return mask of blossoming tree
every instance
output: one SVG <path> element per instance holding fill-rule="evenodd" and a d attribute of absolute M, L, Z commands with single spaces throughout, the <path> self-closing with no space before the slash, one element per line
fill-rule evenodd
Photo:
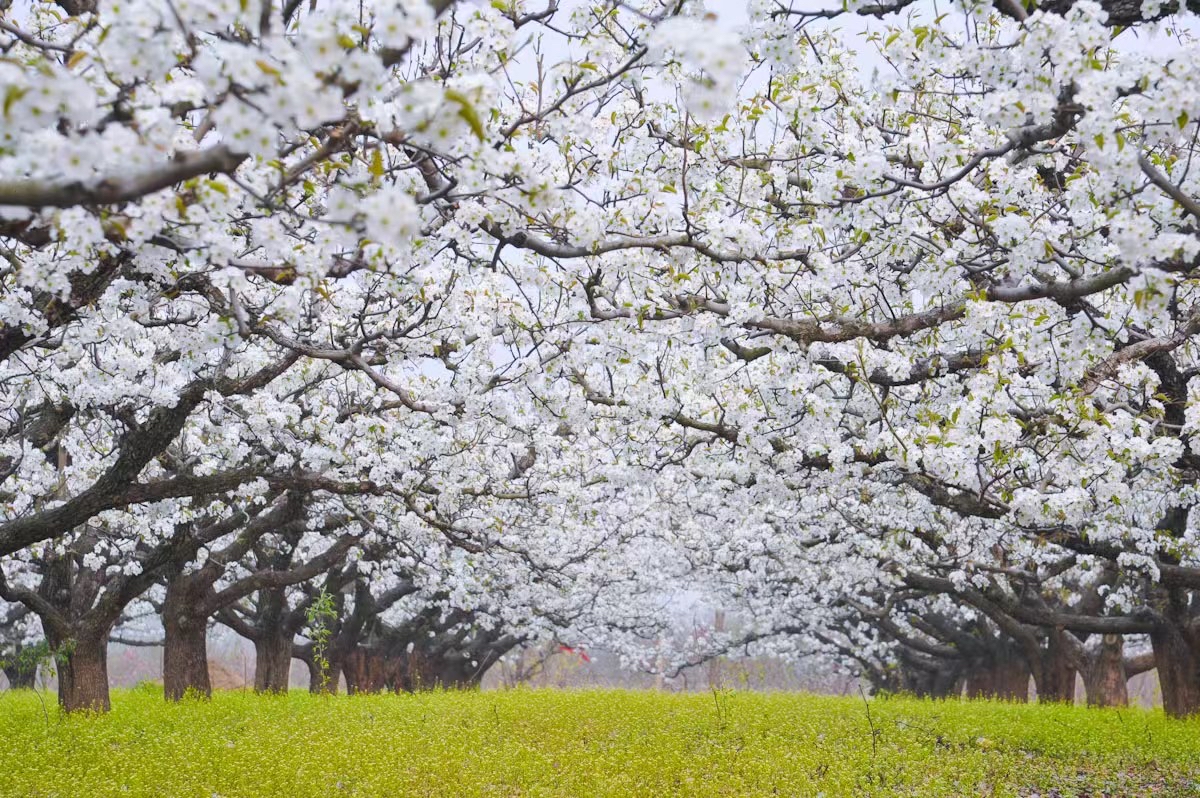
<path fill-rule="evenodd" d="M 965 1 L 943 16 L 914 3 L 750 3 L 744 14 L 694 3 L 391 3 L 41 0 L 4 9 L 0 24 L 0 243 L 7 265 L 1 276 L 0 595 L 36 612 L 68 652 L 67 708 L 107 706 L 102 647 L 124 606 L 163 583 L 168 638 L 193 630 L 172 695 L 199 681 L 197 629 L 309 594 L 314 578 L 342 569 L 341 595 L 356 589 L 358 562 L 398 560 L 385 572 L 401 581 L 419 549 L 430 592 L 452 610 L 501 617 L 506 634 L 634 632 L 652 627 L 652 594 L 685 580 L 746 604 L 759 639 L 787 634 L 800 646 L 874 662 L 916 653 L 946 659 L 969 638 L 1010 648 L 1044 695 L 1064 698 L 1090 637 L 1148 635 L 1169 712 L 1200 711 L 1195 501 L 1197 177 L 1191 165 L 1200 113 L 1187 3 Z M 275 625 L 264 663 L 291 658 L 297 628 Z"/>

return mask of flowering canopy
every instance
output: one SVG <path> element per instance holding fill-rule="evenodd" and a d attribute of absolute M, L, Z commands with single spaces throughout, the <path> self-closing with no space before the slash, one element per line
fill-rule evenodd
<path fill-rule="evenodd" d="M 986 623 L 1017 645 L 1041 689 L 1049 680 L 1047 628 L 1087 635 L 1150 634 L 1172 712 L 1200 709 L 1200 633 L 1188 603 L 1200 586 L 1195 504 L 1198 186 L 1192 163 L 1200 113 L 1190 11 L 1170 2 L 960 3 L 944 14 L 909 1 L 826 8 L 754 1 L 736 25 L 733 11 L 688 3 L 391 3 L 60 0 L 5 9 L 0 25 L 0 245 L 7 261 L 0 293 L 0 367 L 5 429 L 0 445 L 0 596 L 27 604 L 58 639 L 104 639 L 130 601 L 219 560 L 202 588 L 236 608 L 254 592 L 309 581 L 339 559 L 357 563 L 338 589 L 373 573 L 375 595 L 416 578 L 424 601 L 474 610 L 515 633 L 623 646 L 662 623 L 660 595 L 676 586 L 701 587 L 754 619 L 742 642 L 785 635 L 800 647 L 875 661 L 901 648 L 952 659 L 946 631 Z M 50 576 L 63 561 L 92 576 L 61 590 Z"/>

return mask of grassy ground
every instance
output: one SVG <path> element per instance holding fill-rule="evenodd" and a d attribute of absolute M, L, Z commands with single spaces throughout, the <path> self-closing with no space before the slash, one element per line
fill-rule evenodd
<path fill-rule="evenodd" d="M 1158 712 L 971 702 L 930 702 L 891 698 L 864 700 L 791 694 L 521 691 L 320 698 L 295 692 L 283 699 L 224 692 L 209 701 L 166 705 L 158 687 L 115 692 L 111 715 L 60 718 L 52 706 L 47 718 L 34 693 L 0 693 L 0 797 L 107 796 L 170 798 L 306 798 L 310 796 L 767 796 L 1069 796 L 1200 795 L 1200 721 L 1171 721 Z"/>

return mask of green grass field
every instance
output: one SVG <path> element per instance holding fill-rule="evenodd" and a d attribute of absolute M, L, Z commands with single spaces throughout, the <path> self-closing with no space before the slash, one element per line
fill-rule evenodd
<path fill-rule="evenodd" d="M 1200 795 L 1200 721 L 1172 721 L 1158 712 L 884 698 L 863 699 L 732 692 L 681 695 L 645 692 L 567 691 L 455 692 L 324 698 L 296 692 L 283 699 L 224 692 L 210 701 L 167 705 L 156 686 L 115 692 L 111 715 L 60 717 L 52 705 L 47 716 L 34 693 L 0 693 L 0 796 L 111 796 L 167 798 L 302 798 L 310 796 L 716 796 Z"/>

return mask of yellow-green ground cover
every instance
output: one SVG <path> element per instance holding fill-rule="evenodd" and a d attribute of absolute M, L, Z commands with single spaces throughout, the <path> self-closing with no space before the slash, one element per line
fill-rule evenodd
<path fill-rule="evenodd" d="M 1169 720 L 1159 712 L 974 702 L 844 698 L 736 692 L 698 694 L 604 691 L 439 692 L 400 696 L 318 697 L 296 692 L 279 699 L 235 692 L 172 706 L 164 702 L 158 687 L 115 692 L 111 715 L 60 717 L 52 706 L 47 717 L 33 692 L 0 694 L 0 796 L 151 796 L 155 798 L 305 798 L 309 796 L 726 796 L 1200 795 L 1200 721 Z"/>

